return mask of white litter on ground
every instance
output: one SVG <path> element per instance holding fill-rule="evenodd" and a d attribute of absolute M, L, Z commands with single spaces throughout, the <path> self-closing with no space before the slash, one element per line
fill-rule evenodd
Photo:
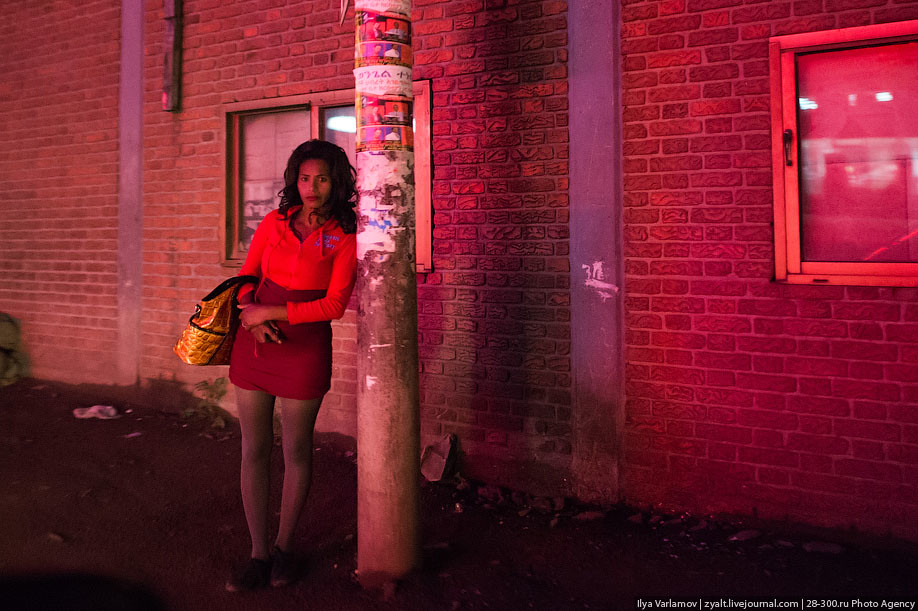
<path fill-rule="evenodd" d="M 115 407 L 107 405 L 95 405 L 88 408 L 78 408 L 73 410 L 74 417 L 81 419 L 88 419 L 92 418 L 105 419 L 112 419 L 120 417 Z"/>

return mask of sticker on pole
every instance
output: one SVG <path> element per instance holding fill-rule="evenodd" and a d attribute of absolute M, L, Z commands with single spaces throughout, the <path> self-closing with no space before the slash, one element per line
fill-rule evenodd
<path fill-rule="evenodd" d="M 373 151 L 389 151 L 393 150 L 408 151 L 413 151 L 413 132 L 410 126 L 390 126 L 379 125 L 375 126 L 363 127 L 358 128 L 358 135 L 356 146 L 356 152 Z"/>
<path fill-rule="evenodd" d="M 384 125 L 385 126 L 397 125 L 410 126 L 412 122 L 413 104 L 411 99 L 399 96 L 382 96 L 360 95 L 357 110 L 357 117 L 358 125 L 365 127 Z"/>
<path fill-rule="evenodd" d="M 357 106 L 357 121 L 359 129 L 356 146 L 358 152 L 370 150 L 413 150 L 412 114 L 413 106 L 411 99 L 398 96 L 376 96 L 360 95 Z"/>
<path fill-rule="evenodd" d="M 412 87 L 411 68 L 403 66 L 367 66 L 354 69 L 355 82 L 357 90 L 368 95 L 393 95 L 405 97 L 411 97 Z"/>
<path fill-rule="evenodd" d="M 381 13 L 395 13 L 406 16 L 410 15 L 411 9 L 411 4 L 410 0 L 355 0 L 355 8 L 358 12 L 363 11 Z"/>
<path fill-rule="evenodd" d="M 387 65 L 398 65 L 412 67 L 412 49 L 410 45 L 400 43 L 379 41 L 357 42 L 356 67 Z"/>
<path fill-rule="evenodd" d="M 411 22 L 405 17 L 393 14 L 382 14 L 370 12 L 359 12 L 357 16 L 357 40 L 364 43 L 377 42 L 385 42 L 409 45 L 411 41 Z"/>

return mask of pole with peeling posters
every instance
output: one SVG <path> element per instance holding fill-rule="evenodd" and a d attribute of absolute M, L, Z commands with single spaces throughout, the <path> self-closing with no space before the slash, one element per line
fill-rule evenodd
<path fill-rule="evenodd" d="M 412 64 L 410 0 L 356 0 L 356 51 L 355 66 L 357 125 L 357 158 L 359 202 L 358 255 L 358 423 L 358 577 L 364 587 L 376 587 L 402 578 L 420 565 L 419 505 L 419 414 L 416 281 L 415 275 Z"/>

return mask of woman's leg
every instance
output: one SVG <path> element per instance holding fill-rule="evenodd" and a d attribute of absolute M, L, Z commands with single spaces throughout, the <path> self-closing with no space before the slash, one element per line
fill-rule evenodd
<path fill-rule="evenodd" d="M 283 551 L 290 551 L 296 525 L 308 495 L 311 483 L 312 469 L 313 435 L 316 418 L 322 401 L 322 397 L 311 400 L 296 400 L 281 398 L 282 443 L 285 468 L 279 527 L 275 544 Z"/>
<path fill-rule="evenodd" d="M 267 527 L 270 473 L 270 456 L 273 444 L 273 415 L 274 397 L 262 391 L 247 390 L 236 387 L 237 405 L 242 436 L 241 485 L 243 505 L 252 545 L 251 558 L 266 560 L 270 553 Z"/>

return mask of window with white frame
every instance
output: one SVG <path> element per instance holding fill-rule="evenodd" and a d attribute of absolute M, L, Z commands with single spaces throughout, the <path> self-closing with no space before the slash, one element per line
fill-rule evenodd
<path fill-rule="evenodd" d="M 279 205 L 277 194 L 283 187 L 283 174 L 288 157 L 296 146 L 311 138 L 323 139 L 341 146 L 347 153 L 352 164 L 356 166 L 356 121 L 353 89 L 285 98 L 232 104 L 225 107 L 227 158 L 226 181 L 227 204 L 225 222 L 225 261 L 232 262 L 243 260 L 258 224 L 265 215 Z M 431 180 L 430 134 L 430 81 L 414 82 L 415 224 L 417 272 L 431 271 Z"/>
<path fill-rule="evenodd" d="M 770 45 L 772 81 L 772 139 L 775 205 L 776 279 L 784 282 L 864 285 L 918 286 L 918 114 L 914 110 L 918 94 L 918 20 L 771 38 Z"/>

